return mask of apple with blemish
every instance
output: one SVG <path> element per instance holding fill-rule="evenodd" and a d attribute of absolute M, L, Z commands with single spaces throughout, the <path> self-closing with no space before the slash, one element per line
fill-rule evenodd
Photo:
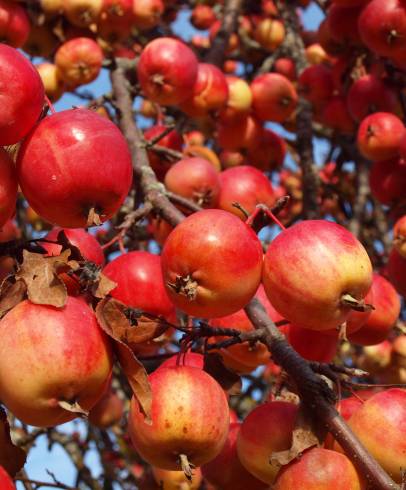
<path fill-rule="evenodd" d="M 199 466 L 208 462 L 219 454 L 227 437 L 229 426 L 229 411 L 226 395 L 219 385 L 211 376 L 201 369 L 185 365 L 159 368 L 149 376 L 152 392 L 151 423 L 148 423 L 135 398 L 132 398 L 129 419 L 129 431 L 133 445 L 142 458 L 152 465 L 168 470 L 179 470 L 190 471 L 190 465 Z"/>

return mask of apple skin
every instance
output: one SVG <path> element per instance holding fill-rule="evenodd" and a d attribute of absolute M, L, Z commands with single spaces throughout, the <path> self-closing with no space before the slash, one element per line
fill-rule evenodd
<path fill-rule="evenodd" d="M 346 456 L 335 451 L 316 447 L 314 447 L 305 451 L 300 457 L 282 468 L 280 472 L 273 488 L 275 490 L 341 490 L 363 490 L 364 486 L 359 477 L 352 463 Z"/>
<path fill-rule="evenodd" d="M 112 122 L 87 109 L 75 109 L 60 112 L 45 118 L 37 125 L 25 140 L 18 153 L 17 166 L 18 179 L 24 195 L 34 210 L 47 221 L 58 226 L 70 228 L 87 227 L 89 211 L 94 208 L 102 221 L 106 221 L 116 213 L 127 195 L 132 182 L 132 167 L 130 151 L 122 133 Z"/>
<path fill-rule="evenodd" d="M 124 406 L 123 401 L 119 398 L 117 394 L 112 391 L 107 391 L 90 411 L 88 419 L 91 424 L 102 429 L 106 429 L 120 422 L 124 412 Z"/>
<path fill-rule="evenodd" d="M 16 490 L 16 488 L 11 478 L 4 468 L 0 465 L 0 486 L 2 490 Z"/>
<path fill-rule="evenodd" d="M 103 269 L 103 273 L 118 285 L 110 292 L 112 297 L 131 307 L 142 309 L 151 314 L 162 315 L 169 319 L 170 316 L 175 314 L 174 307 L 169 298 L 166 292 L 163 282 L 160 257 L 151 253 L 137 250 L 123 254 L 113 260 Z"/>
<path fill-rule="evenodd" d="M 290 448 L 292 443 L 292 434 L 297 416 L 298 406 L 292 403 L 281 401 L 273 401 L 258 406 L 248 414 L 242 424 L 238 435 L 237 444 L 238 457 L 243 466 L 253 475 L 258 479 L 270 485 L 273 483 L 279 470 L 279 465 L 270 463 L 269 459 L 272 452 L 284 451 Z"/>
<path fill-rule="evenodd" d="M 216 209 L 207 209 L 190 215 L 172 231 L 166 240 L 162 251 L 161 260 L 165 286 L 169 297 L 175 306 L 191 315 L 204 318 L 211 318 L 229 315 L 244 307 L 255 294 L 259 286 L 262 271 L 263 255 L 261 244 L 252 229 L 235 216 L 225 211 Z M 190 299 L 182 290 L 178 291 L 170 285 L 176 284 L 179 277 L 185 279 L 189 278 L 195 283 L 192 287 L 194 293 Z"/>
<path fill-rule="evenodd" d="M 374 395 L 364 402 L 362 406 L 354 412 L 348 422 L 350 427 L 361 442 L 387 473 L 397 482 L 401 483 L 401 468 L 406 468 L 406 390 L 395 388 L 380 392 Z M 337 444 L 336 449 L 341 449 Z"/>
<path fill-rule="evenodd" d="M 393 248 L 390 253 L 387 265 L 387 269 L 388 277 L 390 281 L 393 285 L 399 294 L 406 298 L 406 259 L 398 252 L 396 248 Z"/>
<path fill-rule="evenodd" d="M 263 282 L 266 293 L 271 303 L 285 318 L 302 327 L 320 331 L 336 328 L 345 321 L 351 310 L 349 307 L 340 303 L 343 294 L 349 294 L 359 301 L 366 297 L 372 282 L 372 266 L 366 251 L 360 242 L 348 231 L 343 227 L 331 222 L 320 220 L 307 220 L 294 225 L 281 233 L 271 242 L 264 259 Z"/>
<path fill-rule="evenodd" d="M 263 172 L 254 167 L 246 165 L 242 165 L 228 169 L 220 173 L 220 190 L 218 207 L 239 217 L 245 222 L 246 215 L 232 204 L 237 202 L 249 213 L 254 212 L 256 205 L 261 203 L 271 208 L 275 201 L 275 197 L 272 185 L 269 179 L 265 176 Z"/>
<path fill-rule="evenodd" d="M 265 490 L 269 487 L 265 483 L 259 480 L 246 470 L 239 460 L 237 452 L 237 438 L 242 424 L 238 423 L 231 423 L 230 426 L 228 437 L 222 450 L 218 456 L 208 463 L 202 466 L 201 470 L 204 478 L 216 487 L 222 490 Z"/>
<path fill-rule="evenodd" d="M 82 228 L 72 229 L 63 229 L 66 236 L 71 244 L 79 249 L 82 255 L 85 259 L 93 262 L 97 265 L 102 266 L 105 261 L 104 253 L 99 243 L 95 237 L 83 229 Z M 59 256 L 62 250 L 62 245 L 43 242 L 41 242 L 41 246 L 45 249 L 50 256 Z M 45 237 L 47 240 L 56 241 L 59 234 L 62 230 L 61 228 L 54 228 Z"/>
<path fill-rule="evenodd" d="M 225 76 L 221 70 L 214 65 L 207 63 L 199 63 L 197 77 L 193 90 L 192 96 L 183 101 L 180 105 L 181 110 L 190 116 L 195 117 L 203 117 L 214 111 L 224 108 L 227 102 L 229 91 Z"/>
<path fill-rule="evenodd" d="M 30 32 L 30 20 L 26 10 L 21 4 L 8 0 L 0 0 L 0 38 L 2 43 L 6 43 L 15 48 L 19 48 L 23 46 L 27 40 Z"/>
<path fill-rule="evenodd" d="M 49 427 L 69 421 L 78 416 L 58 406 L 58 401 L 78 402 L 84 410 L 90 410 L 97 402 L 103 394 L 110 381 L 112 366 L 112 357 L 110 345 L 105 335 L 101 330 L 91 309 L 83 299 L 68 297 L 66 306 L 62 309 L 41 305 L 36 305 L 26 300 L 16 306 L 0 321 L 0 332 L 2 340 L 0 347 L 0 399 L 11 412 L 24 423 L 40 427 Z"/>
<path fill-rule="evenodd" d="M 372 195 L 383 204 L 393 205 L 399 202 L 401 203 L 404 198 L 404 189 L 406 185 L 406 161 L 404 157 L 396 157 L 388 160 L 382 160 L 373 162 L 369 175 L 369 182 Z"/>
<path fill-rule="evenodd" d="M 371 287 L 374 300 L 373 304 L 375 309 L 372 310 L 366 321 L 360 329 L 348 335 L 348 339 L 350 342 L 362 345 L 373 345 L 381 343 L 388 337 L 389 333 L 399 316 L 401 308 L 401 303 L 395 287 L 386 279 L 382 275 L 374 273 L 373 278 L 373 282 Z"/>
<path fill-rule="evenodd" d="M 202 481 L 202 476 L 200 468 L 193 469 L 193 476 L 191 481 L 188 480 L 183 471 L 172 471 L 159 468 L 155 467 L 152 467 L 152 474 L 156 482 L 160 489 L 167 490 L 198 490 Z"/>
<path fill-rule="evenodd" d="M 0 230 L 14 214 L 16 207 L 17 193 L 18 183 L 14 163 L 11 159 L 6 151 L 0 147 Z"/>
<path fill-rule="evenodd" d="M 20 53 L 16 50 L 4 44 L 0 44 L 0 95 L 3 108 L 0 115 L 0 146 L 3 146 L 15 144 L 28 134 L 39 118 L 44 102 L 44 88 L 40 77 L 34 66 Z"/>
<path fill-rule="evenodd" d="M 151 425 L 147 423 L 137 401 L 132 398 L 129 419 L 129 431 L 133 445 L 142 458 L 154 466 L 172 471 L 180 469 L 179 456 L 184 453 L 188 458 L 190 463 L 199 466 L 208 462 L 219 454 L 226 440 L 229 427 L 229 410 L 226 395 L 217 382 L 209 375 L 201 369 L 186 365 L 179 366 L 159 368 L 149 376 L 152 392 Z"/>

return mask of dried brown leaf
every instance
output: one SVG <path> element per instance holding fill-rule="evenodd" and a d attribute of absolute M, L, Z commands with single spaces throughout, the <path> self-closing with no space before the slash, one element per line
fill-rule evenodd
<path fill-rule="evenodd" d="M 102 329 L 108 336 L 114 340 L 114 347 L 118 360 L 125 375 L 140 406 L 146 417 L 146 422 L 150 424 L 152 397 L 152 393 L 148 378 L 147 372 L 141 362 L 137 359 L 125 340 L 130 329 L 136 330 L 138 326 L 132 327 L 123 312 L 126 306 L 110 298 L 101 301 L 96 308 L 96 316 Z"/>
<path fill-rule="evenodd" d="M 65 250 L 58 256 L 46 257 L 40 254 L 33 253 L 23 250 L 23 261 L 16 275 L 16 279 L 20 279 L 24 281 L 27 287 L 28 296 L 29 300 L 36 304 L 51 305 L 57 307 L 62 307 L 66 304 L 67 294 L 66 287 L 62 280 L 58 277 L 58 273 L 65 272 L 71 270 L 69 263 L 70 250 Z"/>
<path fill-rule="evenodd" d="M 93 287 L 92 290 L 94 296 L 101 299 L 105 298 L 117 285 L 117 283 L 116 283 L 107 277 L 107 276 L 100 272 L 98 278 Z"/>
<path fill-rule="evenodd" d="M 142 363 L 136 358 L 134 354 L 128 346 L 120 342 L 116 342 L 115 351 L 121 367 L 142 410 L 146 418 L 145 422 L 149 424 L 151 423 L 152 390 L 148 379 L 148 375 Z"/>
<path fill-rule="evenodd" d="M 4 281 L 2 284 L 0 294 L 0 319 L 9 311 L 13 308 L 25 298 L 27 292 L 27 288 L 25 282 L 21 280 L 17 280 L 17 281 L 13 283 L 9 281 Z"/>
<path fill-rule="evenodd" d="M 13 477 L 19 472 L 24 465 L 26 460 L 26 454 L 24 450 L 14 445 L 11 440 L 10 433 L 10 429 L 4 409 L 0 407 L 0 466 L 3 466 L 8 473 Z"/>
<path fill-rule="evenodd" d="M 204 370 L 214 378 L 220 385 L 223 389 L 227 391 L 231 395 L 238 395 L 241 391 L 242 384 L 240 376 L 235 373 L 227 368 L 224 364 L 221 357 L 218 353 L 211 353 L 204 356 Z"/>
<path fill-rule="evenodd" d="M 282 466 L 287 464 L 301 455 L 302 452 L 311 447 L 320 445 L 321 443 L 306 418 L 303 410 L 299 408 L 292 437 L 292 445 L 290 449 L 283 451 L 275 452 L 271 454 L 270 463 L 277 466 Z"/>
<path fill-rule="evenodd" d="M 98 321 L 103 323 L 103 329 L 112 337 L 130 346 L 148 341 L 160 336 L 168 327 L 163 323 L 152 320 L 144 316 L 142 316 L 136 320 L 136 324 L 132 325 L 125 314 L 127 306 L 120 302 L 112 298 L 108 298 L 101 302 L 98 307 Z"/>

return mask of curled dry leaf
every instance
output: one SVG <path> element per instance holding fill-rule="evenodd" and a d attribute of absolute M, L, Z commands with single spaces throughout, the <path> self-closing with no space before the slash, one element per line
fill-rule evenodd
<path fill-rule="evenodd" d="M 302 452 L 311 447 L 316 446 L 320 446 L 322 442 L 315 433 L 306 418 L 302 408 L 299 408 L 294 430 L 292 436 L 292 445 L 290 449 L 283 451 L 275 452 L 271 453 L 270 462 L 273 465 L 277 465 L 282 466 L 287 464 L 301 455 Z"/>
<path fill-rule="evenodd" d="M 0 319 L 9 311 L 13 308 L 25 298 L 27 291 L 27 287 L 24 281 L 20 279 L 15 282 L 10 282 L 12 281 L 5 279 L 2 284 L 0 291 Z"/>
<path fill-rule="evenodd" d="M 113 338 L 119 340 L 127 345 L 131 348 L 134 345 L 154 339 L 162 335 L 168 327 L 164 321 L 160 321 L 159 318 L 153 319 L 146 316 L 141 313 L 134 318 L 132 315 L 132 324 L 126 315 L 128 307 L 122 303 L 112 298 L 107 298 L 100 303 L 98 307 L 98 315 L 99 322 L 103 322 L 103 329 Z"/>
<path fill-rule="evenodd" d="M 132 326 L 124 314 L 126 306 L 110 298 L 107 298 L 99 302 L 96 308 L 96 316 L 100 326 L 107 335 L 114 340 L 114 349 L 123 372 L 127 378 L 135 397 L 138 401 L 142 410 L 145 414 L 147 423 L 151 423 L 151 415 L 152 393 L 147 373 L 142 363 L 137 359 L 129 346 L 126 342 L 129 337 L 130 330 L 137 330 L 138 326 Z"/>
<path fill-rule="evenodd" d="M 27 287 L 28 299 L 35 304 L 49 305 L 61 308 L 65 305 L 67 297 L 67 292 L 66 287 L 62 280 L 58 277 L 58 273 L 75 270 L 76 265 L 76 261 L 69 262 L 70 250 L 63 251 L 59 256 L 53 257 L 47 257 L 40 254 L 33 253 L 23 250 L 23 262 L 19 268 L 16 276 L 17 282 L 19 279 L 24 281 Z"/>
<path fill-rule="evenodd" d="M 19 472 L 24 465 L 26 460 L 26 454 L 24 450 L 14 445 L 10 436 L 10 429 L 6 414 L 3 408 L 0 407 L 0 466 L 3 466 L 6 471 L 13 477 Z"/>
<path fill-rule="evenodd" d="M 225 390 L 231 395 L 238 395 L 241 391 L 242 384 L 240 376 L 234 372 L 228 369 L 224 364 L 220 355 L 216 353 L 205 354 L 204 361 L 204 370 L 214 378 L 219 383 L 221 387 Z"/>
<path fill-rule="evenodd" d="M 117 285 L 116 283 L 99 271 L 98 278 L 94 283 L 92 288 L 92 292 L 95 297 L 101 299 L 105 298 Z"/>

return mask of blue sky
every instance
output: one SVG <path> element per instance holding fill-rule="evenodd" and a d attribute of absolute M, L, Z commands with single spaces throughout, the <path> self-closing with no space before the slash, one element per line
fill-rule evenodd
<path fill-rule="evenodd" d="M 74 467 L 62 448 L 56 445 L 48 452 L 46 436 L 43 436 L 37 439 L 37 446 L 29 452 L 27 463 L 25 467 L 29 477 L 36 480 L 45 481 L 52 481 L 46 470 L 51 471 L 63 483 L 73 486 L 75 475 Z M 181 11 L 173 26 L 176 33 L 186 39 L 189 39 L 195 33 L 201 33 L 201 31 L 195 31 L 188 21 L 189 15 L 188 11 Z M 316 29 L 322 18 L 322 14 L 320 10 L 317 6 L 312 4 L 303 14 L 303 22 L 307 29 Z M 96 81 L 84 87 L 85 90 L 90 91 L 97 97 L 108 91 L 109 84 L 108 73 L 104 70 Z M 82 105 L 83 101 L 71 94 L 66 94 L 54 105 L 57 111 L 68 109 L 73 106 Z M 101 470 L 96 451 L 90 451 L 86 460 L 94 475 L 97 476 Z M 70 433 L 77 431 L 83 434 L 85 430 L 84 424 L 80 421 L 66 424 L 59 426 L 58 430 L 64 431 Z M 320 142 L 316 142 L 315 147 L 315 156 L 317 162 L 321 162 L 328 149 L 327 147 Z M 17 486 L 18 490 L 23 490 L 22 484 L 18 482 Z"/>

